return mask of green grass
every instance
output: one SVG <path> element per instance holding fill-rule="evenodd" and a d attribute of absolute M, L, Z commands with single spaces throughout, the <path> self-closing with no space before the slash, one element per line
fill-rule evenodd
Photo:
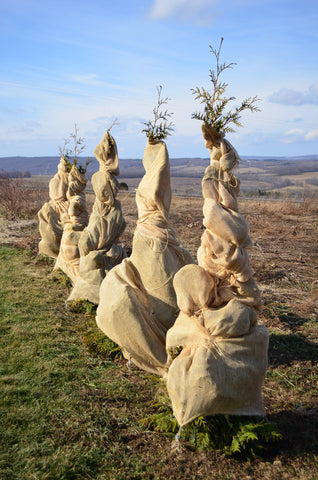
<path fill-rule="evenodd" d="M 67 295 L 66 287 L 56 282 L 50 274 L 51 267 L 43 262 L 37 265 L 26 251 L 18 251 L 12 248 L 0 248 L 0 282 L 2 286 L 0 295 L 1 325 L 0 375 L 1 383 L 0 403 L 1 411 L 0 443 L 0 480 L 23 479 L 100 479 L 108 478 L 107 470 L 118 463 L 118 443 L 120 439 L 120 426 L 132 421 L 123 405 L 140 401 L 139 396 L 143 394 L 130 383 L 134 380 L 116 373 L 121 367 L 100 357 L 91 357 L 79 334 L 79 329 L 87 320 L 85 314 L 75 315 L 64 308 L 64 300 Z M 119 469 L 143 476 L 140 458 L 128 459 Z"/>
<path fill-rule="evenodd" d="M 144 428 L 141 421 L 157 412 L 151 407 L 158 396 L 158 379 L 135 368 L 129 369 L 116 346 L 99 331 L 94 320 L 95 308 L 85 301 L 66 309 L 65 301 L 71 288 L 63 276 L 56 272 L 52 274 L 52 262 L 41 256 L 34 257 L 27 251 L 9 247 L 0 247 L 0 480 L 103 480 L 150 479 L 159 480 L 222 478 L 318 478 L 317 461 L 317 411 L 313 408 L 317 394 L 317 352 L 315 343 L 306 339 L 305 329 L 310 327 L 310 332 L 316 327 L 308 321 L 298 321 L 293 332 L 285 332 L 277 328 L 271 331 L 270 365 L 264 387 L 265 406 L 268 413 L 268 420 L 282 432 L 283 438 L 263 460 L 238 461 L 215 450 L 195 451 L 193 443 L 207 439 L 205 429 L 213 430 L 213 424 L 204 421 L 202 438 L 197 435 L 191 445 L 185 440 L 180 453 L 173 451 L 173 438 L 165 433 Z M 291 322 L 291 313 L 284 307 L 279 311 L 284 321 Z"/>

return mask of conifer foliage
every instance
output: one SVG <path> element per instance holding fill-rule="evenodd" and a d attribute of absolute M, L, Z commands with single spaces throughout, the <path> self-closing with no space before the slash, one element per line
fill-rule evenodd
<path fill-rule="evenodd" d="M 174 129 L 174 124 L 168 120 L 172 117 L 173 113 L 166 110 L 162 110 L 163 105 L 167 104 L 170 98 L 162 98 L 162 85 L 157 88 L 158 97 L 156 106 L 153 109 L 153 113 L 154 117 L 153 120 L 149 120 L 148 122 L 143 122 L 146 127 L 141 131 L 146 133 L 147 136 L 150 141 L 159 140 L 164 140 L 167 136 L 171 134 Z"/>
<path fill-rule="evenodd" d="M 240 106 L 227 110 L 228 104 L 236 99 L 236 97 L 226 97 L 225 94 L 228 84 L 220 80 L 221 74 L 227 69 L 232 69 L 235 63 L 220 63 L 220 54 L 223 41 L 223 36 L 220 42 L 219 49 L 214 49 L 210 44 L 210 50 L 216 59 L 216 71 L 210 70 L 209 76 L 213 86 L 212 94 L 203 87 L 197 87 L 191 90 L 194 95 L 196 100 L 200 100 L 200 103 L 204 105 L 204 112 L 193 112 L 192 118 L 200 120 L 210 127 L 212 127 L 217 131 L 225 134 L 230 132 L 234 132 L 233 124 L 237 127 L 243 127 L 240 121 L 243 110 L 249 110 L 254 113 L 261 110 L 254 104 L 260 99 L 256 96 L 247 98 L 243 100 Z"/>

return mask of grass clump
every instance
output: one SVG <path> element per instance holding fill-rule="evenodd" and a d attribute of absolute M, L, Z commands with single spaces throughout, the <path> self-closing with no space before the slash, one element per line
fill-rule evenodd
<path fill-rule="evenodd" d="M 107 359 L 114 360 L 122 357 L 122 352 L 120 347 L 103 333 L 103 332 L 99 330 L 94 319 L 91 319 L 85 326 L 82 330 L 83 334 L 83 342 L 86 346 L 90 352 L 96 355 L 101 356 Z"/>
<path fill-rule="evenodd" d="M 75 300 L 67 302 L 67 307 L 71 312 L 76 313 L 81 313 L 94 317 L 96 313 L 97 307 L 97 305 L 87 300 L 81 299 L 77 300 Z"/>
<path fill-rule="evenodd" d="M 109 360 L 114 360 L 122 357 L 121 348 L 109 338 L 97 327 L 95 319 L 97 307 L 98 306 L 87 300 L 75 300 L 77 301 L 68 302 L 68 308 L 71 312 L 84 314 L 88 317 L 80 328 L 83 342 L 91 353 Z"/>
<path fill-rule="evenodd" d="M 57 283 L 65 287 L 70 288 L 72 287 L 72 283 L 70 279 L 62 270 L 58 269 L 59 270 L 53 270 L 50 275 L 52 280 Z"/>

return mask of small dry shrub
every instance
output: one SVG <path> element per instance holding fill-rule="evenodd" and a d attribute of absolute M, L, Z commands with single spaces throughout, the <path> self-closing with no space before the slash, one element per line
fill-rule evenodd
<path fill-rule="evenodd" d="M 21 249 L 30 251 L 32 255 L 36 256 L 39 253 L 38 246 L 40 240 L 40 236 L 38 231 L 36 230 L 33 234 L 26 236 L 22 238 L 17 242 L 16 246 Z"/>
<path fill-rule="evenodd" d="M 21 178 L 4 178 L 0 180 L 0 214 L 6 218 L 11 220 L 20 219 L 26 219 L 33 218 L 40 209 L 47 199 L 47 189 L 43 190 L 39 185 L 33 184 Z"/>

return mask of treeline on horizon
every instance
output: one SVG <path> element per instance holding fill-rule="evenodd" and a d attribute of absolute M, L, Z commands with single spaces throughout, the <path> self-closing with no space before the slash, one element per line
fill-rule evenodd
<path fill-rule="evenodd" d="M 29 178 L 32 176 L 30 172 L 28 171 L 15 171 L 17 170 L 11 171 L 6 171 L 2 169 L 0 171 L 0 179 L 15 178 Z"/>
<path fill-rule="evenodd" d="M 318 172 L 318 156 L 307 156 L 300 157 L 283 157 L 274 159 L 273 157 L 242 157 L 240 163 L 241 169 L 240 176 L 246 177 L 246 180 L 255 179 L 257 174 L 269 173 L 279 176 L 287 176 L 300 174 L 306 172 Z M 36 175 L 53 175 L 57 172 L 57 168 L 59 161 L 59 157 L 0 157 L 0 178 L 27 178 Z M 201 176 L 205 169 L 209 163 L 209 158 L 188 158 L 170 158 L 171 172 L 171 176 L 188 178 Z M 129 178 L 138 178 L 142 176 L 144 171 L 142 163 L 142 159 L 119 159 L 120 173 L 120 177 Z M 99 169 L 99 163 L 94 157 L 88 167 L 87 174 L 89 180 L 91 175 Z M 84 165 L 86 161 L 86 157 L 79 157 L 79 163 Z M 251 167 L 256 167 L 258 172 L 247 171 Z"/>

